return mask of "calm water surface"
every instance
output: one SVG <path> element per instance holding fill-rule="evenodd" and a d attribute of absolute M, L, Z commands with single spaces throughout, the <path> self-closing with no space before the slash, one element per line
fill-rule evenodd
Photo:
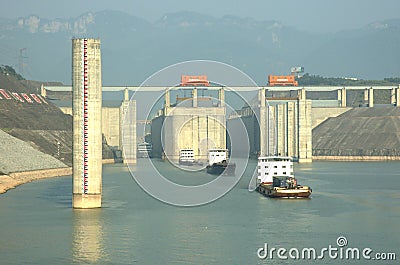
<path fill-rule="evenodd" d="M 109 165 L 103 167 L 103 208 L 92 210 L 75 210 L 71 208 L 72 177 L 64 177 L 42 180 L 23 185 L 0 196 L 0 264 L 241 264 L 374 264 L 373 261 L 358 260 L 354 261 L 335 259 L 311 260 L 281 260 L 277 258 L 262 260 L 257 257 L 257 249 L 268 243 L 269 247 L 289 249 L 311 247 L 319 250 L 330 245 L 337 247 L 336 240 L 339 236 L 346 236 L 349 247 L 370 248 L 377 252 L 397 252 L 397 261 L 374 261 L 378 264 L 398 264 L 400 257 L 400 190 L 399 162 L 315 162 L 311 164 L 296 165 L 295 171 L 300 183 L 311 186 L 315 190 L 310 200 L 268 199 L 255 192 L 249 193 L 246 189 L 252 175 L 246 174 L 234 189 L 221 199 L 204 206 L 188 208 L 170 206 L 147 195 L 133 180 L 127 168 L 122 165 Z M 204 173 L 194 174 L 181 174 L 167 163 L 156 161 L 159 167 L 164 167 L 171 172 L 176 171 L 177 180 L 181 178 L 182 183 L 195 183 L 212 178 Z"/>

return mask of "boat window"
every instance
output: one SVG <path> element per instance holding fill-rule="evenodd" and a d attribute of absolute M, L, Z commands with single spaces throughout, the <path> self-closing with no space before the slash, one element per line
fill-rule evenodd
<path fill-rule="evenodd" d="M 286 165 L 283 165 L 282 168 L 286 168 Z"/>
<path fill-rule="evenodd" d="M 283 172 L 284 175 L 286 175 L 286 172 Z"/>
<path fill-rule="evenodd" d="M 274 166 L 274 168 L 277 168 L 277 166 Z"/>
<path fill-rule="evenodd" d="M 274 175 L 277 175 L 277 172 L 274 172 Z"/>

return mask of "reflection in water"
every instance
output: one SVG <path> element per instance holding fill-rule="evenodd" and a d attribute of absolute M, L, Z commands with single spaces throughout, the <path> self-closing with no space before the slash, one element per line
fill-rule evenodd
<path fill-rule="evenodd" d="M 73 258 L 74 262 L 81 263 L 98 263 L 99 260 L 103 260 L 106 256 L 103 231 L 101 215 L 101 209 L 74 209 L 73 216 L 73 244 L 72 248 L 73 254 Z"/>

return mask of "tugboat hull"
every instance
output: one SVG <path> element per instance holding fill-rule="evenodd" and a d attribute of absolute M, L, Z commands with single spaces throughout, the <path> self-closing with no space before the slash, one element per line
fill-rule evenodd
<path fill-rule="evenodd" d="M 179 160 L 179 165 L 189 166 L 193 166 L 194 164 L 194 162 L 190 161 L 183 161 Z"/>
<path fill-rule="evenodd" d="M 293 160 L 291 157 L 283 156 L 268 156 L 266 157 L 262 156 L 258 158 L 258 164 L 257 191 L 268 197 L 275 198 L 309 198 L 312 192 L 311 188 L 307 186 L 299 185 L 293 171 Z"/>
<path fill-rule="evenodd" d="M 286 188 L 274 187 L 271 185 L 260 185 L 257 190 L 260 193 L 268 197 L 275 198 L 309 198 L 312 192 L 311 188 L 307 186 L 299 186 L 295 188 Z"/>
<path fill-rule="evenodd" d="M 215 175 L 236 176 L 235 175 L 236 164 L 220 163 L 215 163 L 212 165 L 208 165 L 206 168 L 207 173 Z"/>

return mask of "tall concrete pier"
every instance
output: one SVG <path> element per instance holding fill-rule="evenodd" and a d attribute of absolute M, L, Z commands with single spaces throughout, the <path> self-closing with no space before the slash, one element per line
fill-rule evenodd
<path fill-rule="evenodd" d="M 74 208 L 96 208 L 101 207 L 102 181 L 102 98 L 101 65 L 100 40 L 96 39 L 72 39 L 72 75 L 73 97 L 73 198 L 72 203 Z"/>
<path fill-rule="evenodd" d="M 120 110 L 121 119 L 122 123 L 120 127 L 121 133 L 121 142 L 120 147 L 123 152 L 124 163 L 129 164 L 136 164 L 137 153 L 136 136 L 137 138 L 136 127 L 136 100 L 129 100 L 129 91 L 126 89 L 124 92 L 124 100 L 121 105 Z"/>

